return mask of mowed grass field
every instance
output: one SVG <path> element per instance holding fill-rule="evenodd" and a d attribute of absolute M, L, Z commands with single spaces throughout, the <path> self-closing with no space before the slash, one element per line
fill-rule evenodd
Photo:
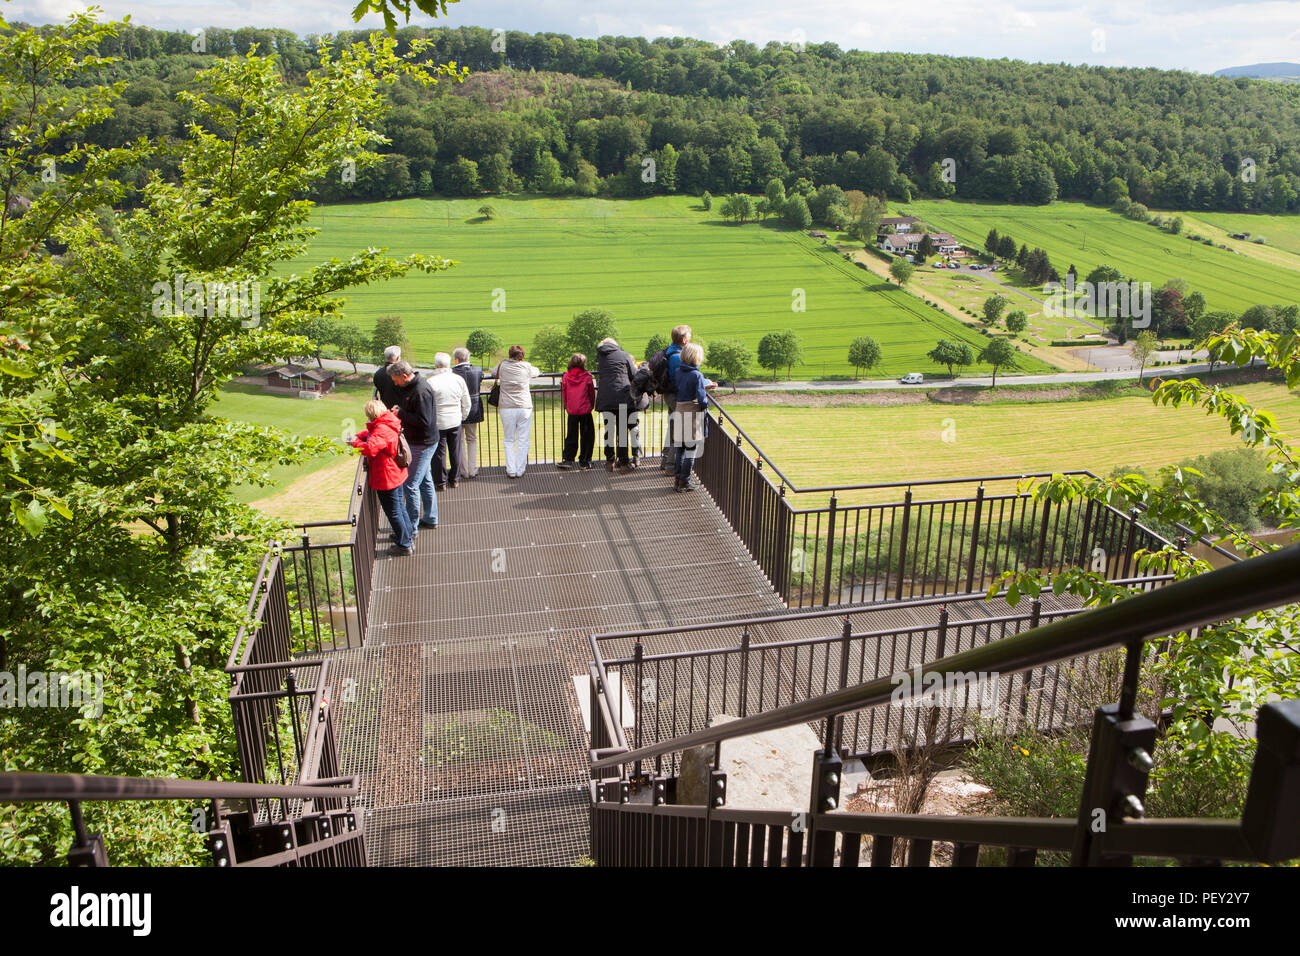
<path fill-rule="evenodd" d="M 1262 255 L 1267 249 L 1280 250 L 1294 257 L 1300 257 L 1300 216 L 1242 213 L 1198 212 L 1184 214 L 1214 226 L 1228 233 L 1248 233 L 1251 238 L 1262 237 L 1266 240 L 1263 246 L 1250 241 L 1226 240 L 1235 248 Z"/>
<path fill-rule="evenodd" d="M 365 425 L 363 407 L 374 391 L 367 385 L 340 385 L 330 394 L 316 401 L 264 393 L 255 385 L 233 384 L 226 387 L 212 409 L 212 415 L 259 426 L 277 427 L 291 434 L 319 436 L 341 441 L 344 431 L 353 434 Z M 263 508 L 269 512 L 299 521 L 340 519 L 346 517 L 350 487 L 356 464 L 354 453 L 348 448 L 345 455 L 322 455 L 295 466 L 276 466 L 270 470 L 271 485 L 265 487 L 248 485 L 235 488 L 235 495 L 240 501 L 262 504 L 262 500 L 280 495 L 296 485 L 301 493 L 280 507 Z M 333 482 L 323 495 L 308 493 L 308 485 L 302 482 L 310 477 L 315 479 L 317 489 L 326 472 Z M 343 490 L 341 503 L 337 500 L 339 487 Z"/>
<path fill-rule="evenodd" d="M 754 350 L 766 332 L 791 327 L 801 335 L 806 358 L 793 369 L 793 378 L 853 377 L 846 355 L 851 339 L 867 333 L 882 345 L 883 361 L 871 374 L 878 378 L 934 369 L 925 355 L 941 337 L 965 341 L 978 351 L 988 340 L 909 294 L 854 266 L 805 234 L 773 224 L 729 225 L 690 196 L 619 200 L 495 197 L 475 200 L 411 200 L 318 208 L 312 222 L 321 229 L 307 255 L 290 266 L 290 272 L 370 246 L 386 247 L 394 257 L 418 251 L 457 260 L 455 268 L 431 276 L 417 273 L 386 283 L 349 292 L 346 319 L 369 331 L 380 314 L 401 314 L 418 362 L 431 363 L 435 351 L 449 351 L 476 328 L 490 328 L 507 344 L 530 346 L 538 329 L 548 324 L 564 327 L 576 312 L 591 307 L 606 308 L 616 317 L 620 342 L 639 360 L 650 337 L 683 322 L 693 327 L 697 341 L 736 336 Z M 1025 355 L 1018 366 L 1024 372 L 1050 371 L 1044 362 Z M 498 217 L 486 222 L 476 212 L 486 201 L 496 209 Z M 803 311 L 794 311 L 798 290 L 802 290 Z M 970 374 L 988 374 L 988 367 L 975 366 Z M 754 378 L 766 374 L 755 365 Z"/>
<path fill-rule="evenodd" d="M 722 397 L 727 409 L 753 439 L 795 483 L 808 486 L 844 483 L 904 482 L 916 480 L 1087 469 L 1104 476 L 1118 465 L 1143 467 L 1149 471 L 1194 456 L 1242 446 L 1240 438 L 1230 435 L 1222 419 L 1195 409 L 1160 407 L 1144 396 L 1086 401 L 957 406 L 926 403 L 900 406 L 800 407 L 743 404 L 742 399 Z M 1300 394 L 1268 383 L 1231 387 L 1231 391 L 1277 414 L 1279 427 L 1293 437 L 1300 437 Z"/>
<path fill-rule="evenodd" d="M 967 244 L 980 249 L 990 228 L 1012 236 L 1016 243 L 1044 249 L 1061 275 L 1074 263 L 1082 280 L 1095 266 L 1107 264 L 1140 281 L 1150 281 L 1157 287 L 1178 276 L 1205 295 L 1209 308 L 1241 312 L 1255 304 L 1290 304 L 1300 302 L 1300 270 L 1244 252 L 1237 254 L 1137 223 L 1108 210 L 1079 203 L 1059 202 L 1046 206 L 970 203 L 947 200 L 923 200 L 891 208 L 891 215 L 910 214 L 951 233 Z M 1212 222 L 1216 214 L 1204 214 Z M 1281 239 L 1285 232 L 1274 230 Z"/>

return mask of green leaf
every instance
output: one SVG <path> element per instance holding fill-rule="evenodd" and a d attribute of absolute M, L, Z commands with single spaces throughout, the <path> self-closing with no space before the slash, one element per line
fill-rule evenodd
<path fill-rule="evenodd" d="M 32 536 L 39 535 L 46 525 L 48 517 L 44 509 L 38 501 L 31 501 L 26 507 L 15 499 L 10 504 L 16 519 L 25 532 Z"/>
<path fill-rule="evenodd" d="M 36 372 L 28 367 L 9 359 L 0 357 L 0 373 L 6 374 L 23 379 L 35 377 Z"/>

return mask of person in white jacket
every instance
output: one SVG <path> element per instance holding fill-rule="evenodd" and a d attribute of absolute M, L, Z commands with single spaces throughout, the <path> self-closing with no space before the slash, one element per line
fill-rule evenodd
<path fill-rule="evenodd" d="M 540 376 L 540 370 L 525 360 L 525 349 L 519 345 L 512 345 L 508 351 L 508 358 L 499 363 L 492 374 L 500 386 L 499 411 L 504 446 L 506 473 L 509 478 L 520 478 L 526 469 L 529 449 L 532 410 L 531 379 Z"/>
<path fill-rule="evenodd" d="M 449 354 L 440 352 L 435 355 L 433 372 L 428 380 L 435 397 L 439 441 L 434 451 L 433 468 L 434 485 L 437 490 L 442 490 L 446 487 L 456 488 L 459 471 L 460 432 L 463 420 L 470 410 L 471 402 L 466 383 L 462 377 L 451 372 L 451 360 Z M 449 462 L 443 461 L 445 448 Z"/>

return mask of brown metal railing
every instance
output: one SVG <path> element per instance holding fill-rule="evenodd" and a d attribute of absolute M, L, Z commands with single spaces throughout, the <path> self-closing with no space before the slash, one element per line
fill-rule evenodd
<path fill-rule="evenodd" d="M 1111 578 L 1137 576 L 1137 553 L 1167 547 L 1168 541 L 1140 524 L 1137 510 L 1125 515 L 1107 504 L 1039 501 L 1030 492 L 990 492 L 987 486 L 1049 474 L 925 480 L 905 483 L 874 483 L 798 489 L 743 431 L 725 409 L 716 404 L 695 473 L 786 605 L 800 608 L 972 593 L 988 589 L 1005 571 L 1037 569 L 1052 572 L 1071 566 L 1093 566 Z M 881 503 L 842 503 L 842 494 L 869 489 L 877 493 L 896 490 L 901 498 Z M 831 492 L 826 505 L 799 508 L 792 498 L 815 495 Z M 949 497 L 916 497 L 918 487 L 932 493 L 944 488 L 960 492 Z"/>
<path fill-rule="evenodd" d="M 843 763 L 835 746 L 837 728 L 844 715 L 890 703 L 897 682 L 886 676 L 647 745 L 612 744 L 592 754 L 591 855 L 598 865 L 858 865 L 864 837 L 870 838 L 870 865 L 892 865 L 897 840 L 909 866 L 930 866 L 935 842 L 950 844 L 953 865 L 977 865 L 983 846 L 1004 848 L 1007 865 L 1033 865 L 1040 852 L 1068 852 L 1074 865 L 1125 865 L 1138 857 L 1174 859 L 1185 864 L 1240 860 L 1273 863 L 1300 857 L 1300 833 L 1294 826 L 1294 788 L 1300 777 L 1300 699 L 1265 704 L 1257 713 L 1257 752 L 1241 819 L 1145 820 L 1143 805 L 1156 739 L 1156 725 L 1135 712 L 1138 685 L 1148 642 L 1300 601 L 1300 545 L 1296 545 L 1039 626 L 1004 639 L 931 659 L 921 669 L 928 674 L 1016 674 L 1121 646 L 1126 652 L 1119 702 L 1095 710 L 1087 772 L 1075 820 L 838 813 Z M 810 806 L 790 811 L 724 810 L 726 779 L 720 768 L 720 745 L 726 740 L 815 720 L 824 727 L 822 749 L 815 752 Z M 677 779 L 628 773 L 628 769 L 697 747 L 714 749 L 705 805 L 670 806 Z M 650 800 L 643 806 L 629 801 L 643 786 Z M 608 679 L 599 666 L 592 664 L 592 678 Z M 1097 828 L 1098 813 L 1107 825 Z"/>
<path fill-rule="evenodd" d="M 81 810 L 83 802 L 158 801 L 196 801 L 200 803 L 191 819 L 202 822 L 206 840 L 215 866 L 366 866 L 363 815 L 351 805 L 360 790 L 357 777 L 316 777 L 290 786 L 220 781 L 60 774 L 0 773 L 0 802 L 64 802 L 68 806 L 74 835 L 67 859 L 71 866 L 100 867 L 110 865 L 103 834 L 89 832 Z M 302 810 L 296 817 L 258 822 L 256 813 L 232 808 L 245 801 L 251 806 L 293 803 Z"/>
<path fill-rule="evenodd" d="M 892 603 L 894 609 L 931 609 L 938 615 L 934 624 L 854 631 L 853 619 L 867 608 L 773 616 L 591 636 L 593 713 L 610 713 L 608 724 L 592 722 L 591 750 L 629 745 L 621 729 L 630 730 L 634 747 L 660 741 L 706 726 L 719 714 L 741 717 L 884 676 L 903 674 L 930 658 L 989 643 L 1083 611 L 1073 607 L 1044 612 L 1040 600 L 1028 601 L 1029 611 L 968 619 L 951 617 L 950 609 L 985 601 L 984 594 Z M 1012 731 L 1024 725 L 1053 730 L 1073 725 L 1085 716 L 1076 699 L 1077 684 L 1100 666 L 1095 655 L 999 678 L 992 687 L 963 688 L 961 700 L 947 715 L 946 738 L 955 743 L 971 739 L 975 729 L 966 722 L 953 726 L 956 715 L 978 711 L 982 717 L 1001 719 Z M 888 704 L 844 715 L 837 730 L 836 749 L 867 759 L 887 752 L 919 729 L 920 711 Z M 686 634 L 705 632 L 733 635 L 733 643 L 706 649 L 671 650 Z M 794 622 L 804 629 L 812 621 L 826 621 L 824 635 L 794 639 L 773 639 Z M 1116 585 L 1147 589 L 1169 583 L 1170 575 L 1114 581 Z M 673 774 L 679 768 L 656 761 L 655 774 Z M 627 648 L 621 656 L 608 656 L 611 647 Z"/>

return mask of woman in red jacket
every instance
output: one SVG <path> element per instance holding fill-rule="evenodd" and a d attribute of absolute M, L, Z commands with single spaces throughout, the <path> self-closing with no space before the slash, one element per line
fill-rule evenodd
<path fill-rule="evenodd" d="M 377 399 L 368 402 L 364 408 L 369 422 L 367 428 L 355 436 L 351 443 L 368 459 L 369 484 L 377 493 L 381 505 L 394 532 L 395 541 L 390 553 L 401 555 L 412 554 L 414 534 L 403 492 L 403 485 L 408 476 L 407 468 L 397 465 L 396 458 L 402 426 L 396 414 Z"/>
<path fill-rule="evenodd" d="M 592 376 L 586 369 L 587 357 L 581 353 L 574 353 L 561 383 L 562 403 L 568 419 L 563 458 L 557 467 L 567 469 L 573 466 L 575 458 L 579 453 L 579 438 L 581 438 L 580 468 L 590 469 L 593 450 L 595 433 L 592 415 L 596 394 Z"/>

